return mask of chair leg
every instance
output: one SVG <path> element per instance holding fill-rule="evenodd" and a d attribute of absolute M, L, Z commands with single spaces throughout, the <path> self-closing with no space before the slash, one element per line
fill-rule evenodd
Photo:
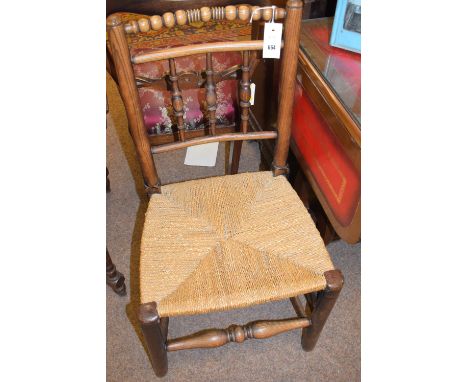
<path fill-rule="evenodd" d="M 234 141 L 234 145 L 232 158 L 231 165 L 231 174 L 237 174 L 238 172 L 240 159 L 242 146 L 243 141 Z"/>
<path fill-rule="evenodd" d="M 318 292 L 316 299 L 313 293 L 305 295 L 309 307 L 312 313 L 310 317 L 312 325 L 302 330 L 302 339 L 301 344 L 304 351 L 312 351 L 316 344 L 326 321 L 339 295 L 343 285 L 343 276 L 340 270 L 332 270 L 324 273 L 327 285 L 323 291 Z"/>
<path fill-rule="evenodd" d="M 166 375 L 168 368 L 168 363 L 166 345 L 166 340 L 161 323 L 162 320 L 157 311 L 157 306 L 155 302 L 152 302 L 140 305 L 138 316 L 140 324 L 153 368 L 155 374 L 159 377 Z"/>
<path fill-rule="evenodd" d="M 113 290 L 117 294 L 122 296 L 126 295 L 125 277 L 118 271 L 113 263 L 111 258 L 107 249 L 106 250 L 106 282 Z"/>

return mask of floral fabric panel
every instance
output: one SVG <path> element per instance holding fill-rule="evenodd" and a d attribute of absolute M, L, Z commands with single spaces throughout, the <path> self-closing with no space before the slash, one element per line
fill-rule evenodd
<path fill-rule="evenodd" d="M 172 127 L 176 123 L 171 102 L 171 95 L 169 91 L 161 91 L 148 88 L 139 89 L 140 100 L 143 112 L 143 118 L 149 134 L 169 134 L 173 132 Z M 205 89 L 189 89 L 182 92 L 184 107 L 184 116 L 185 126 L 187 130 L 193 130 L 203 128 L 207 116 L 206 112 Z M 230 80 L 221 82 L 216 85 L 217 99 L 217 107 L 216 112 L 217 124 L 227 125 L 235 122 L 236 109 L 237 105 L 236 97 L 237 87 L 237 81 Z"/>

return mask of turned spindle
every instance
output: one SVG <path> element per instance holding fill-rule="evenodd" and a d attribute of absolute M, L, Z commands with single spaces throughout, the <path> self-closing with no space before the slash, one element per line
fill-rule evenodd
<path fill-rule="evenodd" d="M 207 108 L 209 120 L 210 132 L 213 136 L 216 134 L 216 110 L 217 106 L 216 89 L 214 78 L 213 66 L 212 61 L 212 53 L 207 53 L 206 56 L 206 86 L 205 84 L 206 96 Z"/>
<path fill-rule="evenodd" d="M 171 96 L 172 104 L 178 127 L 180 140 L 185 142 L 185 130 L 183 116 L 183 103 L 182 94 L 179 87 L 178 80 L 177 72 L 176 71 L 175 61 L 172 57 L 169 61 L 170 70 L 171 92 Z"/>
<path fill-rule="evenodd" d="M 241 130 L 243 133 L 247 133 L 248 129 L 249 113 L 251 92 L 250 89 L 250 80 L 249 51 L 242 52 L 243 58 L 243 63 L 241 67 L 242 75 L 240 82 L 239 89 L 241 113 Z"/>
<path fill-rule="evenodd" d="M 241 119 L 240 126 L 242 133 L 246 134 L 248 130 L 249 117 L 250 99 L 251 95 L 250 86 L 250 76 L 249 55 L 249 51 L 242 52 L 243 62 L 241 67 L 242 75 L 239 84 L 239 104 L 241 109 L 241 113 L 240 118 Z M 239 166 L 242 147 L 242 141 L 236 141 L 234 144 L 231 165 L 231 174 L 237 174 Z"/>

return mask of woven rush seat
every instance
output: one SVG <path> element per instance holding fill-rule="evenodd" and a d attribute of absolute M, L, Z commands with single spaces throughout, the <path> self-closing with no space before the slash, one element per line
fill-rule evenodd
<path fill-rule="evenodd" d="M 173 316 L 189 314 L 198 314 L 244 307 L 322 290 L 326 287 L 325 271 L 335 269 L 320 236 L 310 216 L 292 187 L 283 176 L 273 177 L 270 171 L 224 176 L 190 181 L 162 186 L 162 194 L 152 194 L 147 211 L 141 244 L 140 283 L 142 303 L 156 301 L 160 316 Z"/>

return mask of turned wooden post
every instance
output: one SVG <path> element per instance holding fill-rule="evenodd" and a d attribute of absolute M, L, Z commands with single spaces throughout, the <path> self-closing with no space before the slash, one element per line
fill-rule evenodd
<path fill-rule="evenodd" d="M 243 62 L 241 67 L 242 75 L 241 79 L 239 83 L 239 105 L 241 109 L 240 122 L 240 129 L 243 134 L 247 133 L 248 129 L 249 115 L 251 91 L 250 90 L 250 72 L 249 51 L 242 52 Z M 242 147 L 242 141 L 238 141 L 234 143 L 234 145 L 231 166 L 231 174 L 237 174 L 239 166 Z"/>
<path fill-rule="evenodd" d="M 302 339 L 301 344 L 304 351 L 311 351 L 315 346 L 327 319 L 339 295 L 343 285 L 343 277 L 341 271 L 337 270 L 332 270 L 324 273 L 327 284 L 325 290 L 316 293 L 316 298 L 313 293 L 306 295 L 307 304 L 312 312 L 310 318 L 312 326 L 302 329 Z"/>
<path fill-rule="evenodd" d="M 243 62 L 241 67 L 242 75 L 239 86 L 239 92 L 240 100 L 239 104 L 241 109 L 241 130 L 243 133 L 247 133 L 248 129 L 250 102 L 251 93 L 250 88 L 250 72 L 249 51 L 245 51 L 241 53 L 243 57 Z"/>
<path fill-rule="evenodd" d="M 166 375 L 168 369 L 168 365 L 165 336 L 163 333 L 163 329 L 161 326 L 161 320 L 157 311 L 157 306 L 155 302 L 143 304 L 139 307 L 138 317 L 151 362 L 156 375 L 159 377 Z M 165 331 L 167 332 L 167 325 Z"/>
<path fill-rule="evenodd" d="M 217 103 L 216 88 L 214 78 L 213 66 L 212 59 L 212 53 L 206 53 L 206 86 L 205 84 L 206 95 L 207 109 L 209 116 L 209 120 L 210 132 L 212 135 L 216 135 L 216 115 Z"/>
<path fill-rule="evenodd" d="M 108 251 L 106 247 L 106 282 L 113 290 L 117 294 L 122 296 L 126 295 L 125 277 L 118 271 L 113 263 Z"/>
<path fill-rule="evenodd" d="M 277 125 L 278 135 L 272 167 L 275 176 L 288 173 L 287 160 L 289 150 L 291 123 L 292 117 L 296 76 L 299 46 L 300 30 L 302 11 L 302 0 L 288 0 L 286 7 L 287 17 L 286 15 L 284 38 L 284 48 L 282 52 L 281 79 L 279 87 L 280 95 L 279 107 Z"/>
<path fill-rule="evenodd" d="M 145 126 L 140 105 L 140 100 L 134 78 L 134 74 L 130 59 L 130 55 L 122 22 L 120 18 L 116 15 L 110 15 L 107 20 L 107 27 L 113 60 L 117 74 L 120 93 L 125 106 L 131 135 L 133 139 L 141 167 L 147 194 L 160 193 L 160 184 L 151 152 L 151 147 Z"/>
<path fill-rule="evenodd" d="M 171 98 L 174 111 L 176 118 L 179 133 L 179 137 L 181 141 L 185 141 L 185 129 L 183 115 L 184 114 L 183 107 L 183 103 L 182 94 L 180 90 L 178 82 L 178 78 L 176 70 L 175 60 L 171 57 L 169 60 L 170 71 L 171 91 Z"/>

